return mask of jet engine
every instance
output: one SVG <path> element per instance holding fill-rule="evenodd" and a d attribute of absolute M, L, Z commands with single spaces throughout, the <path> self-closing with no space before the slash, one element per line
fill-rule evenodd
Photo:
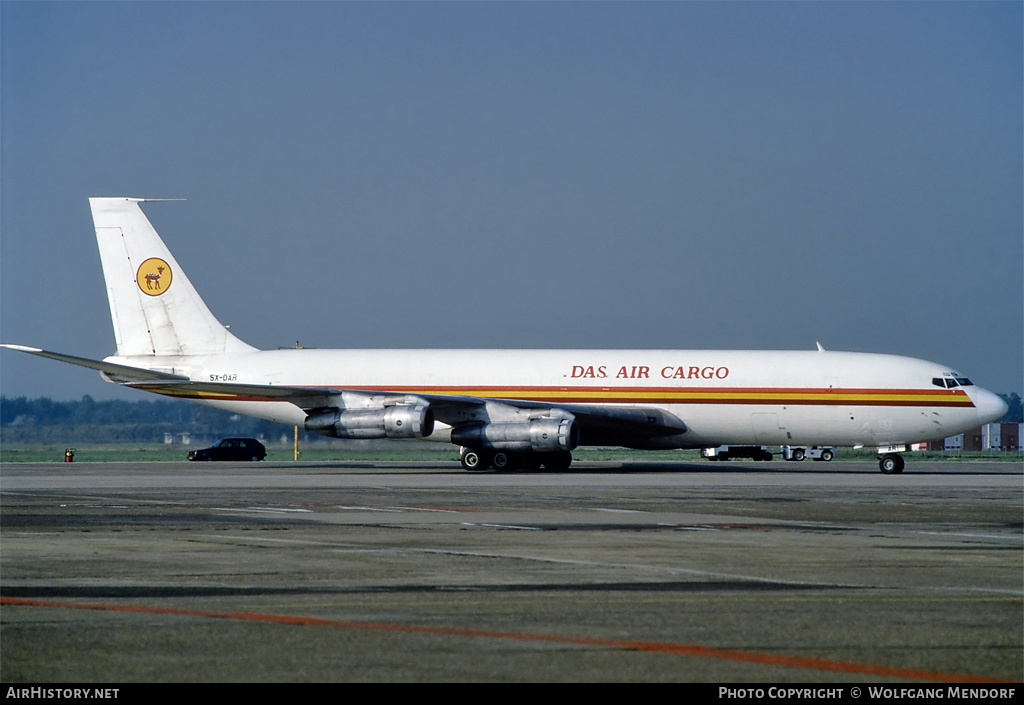
<path fill-rule="evenodd" d="M 484 448 L 508 451 L 532 451 L 540 453 L 559 451 L 571 451 L 578 446 L 580 438 L 579 429 L 572 418 L 554 417 L 556 418 L 540 418 L 522 422 L 481 424 L 459 427 L 452 430 L 451 440 L 453 444 L 476 448 Z"/>
<path fill-rule="evenodd" d="M 350 439 L 406 439 L 427 437 L 433 433 L 434 425 L 434 415 L 428 405 L 399 405 L 378 409 L 331 409 L 313 413 L 306 417 L 304 425 L 307 431 L 332 437 Z"/>

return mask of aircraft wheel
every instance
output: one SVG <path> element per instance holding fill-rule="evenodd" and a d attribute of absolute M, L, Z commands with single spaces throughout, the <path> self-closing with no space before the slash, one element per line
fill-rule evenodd
<path fill-rule="evenodd" d="M 826 462 L 830 462 L 834 457 L 832 451 L 825 450 L 821 452 L 820 460 Z"/>
<path fill-rule="evenodd" d="M 898 474 L 902 472 L 904 468 L 904 459 L 898 454 L 891 453 L 881 456 L 879 463 L 880 469 L 883 474 Z"/>
<path fill-rule="evenodd" d="M 500 451 L 494 454 L 491 459 L 491 466 L 497 470 L 509 470 L 513 469 L 509 455 Z"/>
<path fill-rule="evenodd" d="M 481 471 L 487 468 L 487 464 L 481 452 L 473 449 L 467 449 L 462 455 L 460 460 L 463 468 L 468 471 L 472 472 Z"/>
<path fill-rule="evenodd" d="M 805 458 L 805 452 L 801 449 L 797 449 L 793 451 L 791 458 L 794 461 L 803 461 Z"/>

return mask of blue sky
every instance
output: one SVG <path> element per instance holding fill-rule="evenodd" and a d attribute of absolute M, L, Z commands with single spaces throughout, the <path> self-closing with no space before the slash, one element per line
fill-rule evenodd
<path fill-rule="evenodd" d="M 258 347 L 466 347 L 813 349 L 816 340 L 830 349 L 896 353 L 943 362 L 998 392 L 1024 392 L 1024 146 L 1022 3 L 825 3 L 269 3 L 1 2 L 0 7 L 0 339 L 90 357 L 110 355 L 114 345 L 87 200 L 91 196 L 186 198 L 184 203 L 151 204 L 146 211 L 214 312 L 242 338 Z M 148 398 L 104 383 L 91 372 L 4 351 L 0 357 L 0 391 L 9 396 Z"/>

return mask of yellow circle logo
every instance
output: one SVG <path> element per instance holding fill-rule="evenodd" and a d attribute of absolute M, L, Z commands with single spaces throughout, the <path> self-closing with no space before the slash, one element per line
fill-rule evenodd
<path fill-rule="evenodd" d="M 172 273 L 170 267 L 164 260 L 157 258 L 149 258 L 139 268 L 137 272 L 137 282 L 141 291 L 150 296 L 159 296 L 168 290 L 172 281 Z"/>

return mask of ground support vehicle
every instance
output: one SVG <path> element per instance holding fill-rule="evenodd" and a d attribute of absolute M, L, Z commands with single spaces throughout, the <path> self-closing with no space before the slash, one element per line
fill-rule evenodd
<path fill-rule="evenodd" d="M 807 458 L 818 461 L 829 462 L 835 458 L 836 453 L 834 447 L 828 446 L 782 446 L 782 455 L 785 460 L 797 461 L 801 461 Z"/>
<path fill-rule="evenodd" d="M 702 456 L 712 461 L 719 460 L 724 461 L 734 458 L 750 458 L 756 461 L 770 461 L 774 458 L 766 446 L 728 446 L 724 445 L 710 448 L 703 448 L 701 452 Z"/>

